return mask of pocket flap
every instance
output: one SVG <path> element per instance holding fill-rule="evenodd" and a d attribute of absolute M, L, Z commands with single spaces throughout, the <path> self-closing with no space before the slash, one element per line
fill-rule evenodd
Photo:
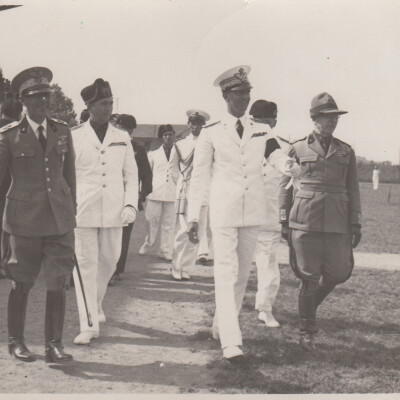
<path fill-rule="evenodd" d="M 296 194 L 295 197 L 299 198 L 303 198 L 310 199 L 314 197 L 314 192 L 310 191 L 299 190 Z"/>
<path fill-rule="evenodd" d="M 34 151 L 31 149 L 25 149 L 27 150 L 20 149 L 16 149 L 14 152 L 14 157 L 19 157 L 17 158 L 26 157 L 33 157 L 34 155 Z"/>
<path fill-rule="evenodd" d="M 318 158 L 318 155 L 312 155 L 308 156 L 300 156 L 300 160 L 301 164 L 303 162 L 316 162 Z"/>
<path fill-rule="evenodd" d="M 30 201 L 30 192 L 11 192 L 7 194 L 7 198 L 16 200 L 29 201 Z"/>
<path fill-rule="evenodd" d="M 349 164 L 350 162 L 350 158 L 348 157 L 338 156 L 338 162 L 341 164 Z"/>

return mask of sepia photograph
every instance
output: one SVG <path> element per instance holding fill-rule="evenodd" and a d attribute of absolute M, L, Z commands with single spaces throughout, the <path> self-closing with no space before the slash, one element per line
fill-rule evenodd
<path fill-rule="evenodd" d="M 107 398 L 213 398 L 222 395 L 235 398 L 398 399 L 400 392 L 400 0 L 0 0 L 0 398 Z"/>

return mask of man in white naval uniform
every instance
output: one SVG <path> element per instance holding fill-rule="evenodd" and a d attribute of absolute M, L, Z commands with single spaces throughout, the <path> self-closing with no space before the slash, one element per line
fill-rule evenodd
<path fill-rule="evenodd" d="M 187 234 L 187 193 L 189 188 L 193 165 L 193 160 L 195 149 L 195 145 L 204 125 L 210 118 L 206 112 L 194 109 L 187 111 L 188 121 L 190 132 L 186 137 L 176 142 L 171 157 L 174 164 L 179 168 L 180 174 L 177 185 L 176 198 L 176 211 L 177 215 L 176 220 L 174 248 L 173 249 L 171 272 L 173 279 L 178 280 L 190 280 L 189 270 L 195 266 L 197 256 L 198 244 L 195 244 L 190 241 Z M 205 228 L 207 224 L 208 212 L 208 202 L 207 189 L 205 189 L 203 204 L 201 208 L 199 222 L 199 231 L 205 233 Z"/>
<path fill-rule="evenodd" d="M 280 285 L 280 274 L 277 256 L 277 249 L 280 242 L 281 233 L 280 232 L 281 227 L 279 221 L 278 193 L 279 186 L 282 174 L 271 165 L 268 158 L 264 158 L 262 166 L 263 179 L 265 192 L 265 206 L 267 214 L 267 220 L 266 224 L 261 226 L 256 245 L 255 258 L 257 270 L 257 278 L 258 282 L 257 291 L 255 298 L 255 307 L 259 312 L 258 319 L 264 322 L 267 327 L 280 327 L 279 322 L 273 317 L 272 310 Z M 277 120 L 277 107 L 276 103 L 263 100 L 257 100 L 251 107 L 249 113 L 255 121 L 266 124 L 272 129 L 276 126 Z M 285 150 L 288 146 L 288 142 L 274 135 L 272 140 L 276 140 L 281 148 Z"/>
<path fill-rule="evenodd" d="M 214 251 L 214 269 L 216 308 L 214 319 L 215 336 L 219 333 L 224 358 L 235 360 L 244 354 L 241 349 L 242 339 L 238 319 L 249 274 L 254 250 L 260 225 L 266 223 L 265 201 L 261 166 L 266 150 L 267 129 L 265 125 L 252 122 L 245 113 L 250 100 L 250 84 L 247 78 L 250 67 L 240 66 L 231 69 L 218 77 L 213 85 L 221 87 L 223 96 L 227 104 L 228 112 L 220 122 L 204 131 L 196 144 L 192 176 L 188 199 L 188 222 L 189 236 L 192 241 L 198 241 L 198 224 L 204 189 L 207 185 L 212 171 L 209 202 L 210 212 L 210 223 L 213 235 Z M 278 147 L 269 156 L 273 165 L 283 172 L 293 163 Z"/>
<path fill-rule="evenodd" d="M 139 250 L 139 254 L 143 255 L 147 253 L 156 240 L 158 229 L 161 228 L 160 237 L 160 246 L 159 253 L 160 257 L 169 261 L 172 259 L 172 253 L 175 223 L 175 202 L 176 188 L 179 172 L 178 168 L 172 160 L 171 154 L 175 139 L 175 132 L 170 124 L 159 126 L 158 137 L 162 140 L 163 144 L 157 149 L 148 153 L 148 157 L 153 176 L 152 185 L 152 192 L 148 195 L 145 210 L 145 216 L 147 224 L 147 234 L 144 242 Z"/>
<path fill-rule="evenodd" d="M 75 268 L 74 277 L 80 321 L 80 333 L 74 340 L 74 344 L 89 344 L 90 340 L 99 336 L 99 322 L 106 322 L 102 306 L 108 282 L 115 271 L 121 250 L 123 226 L 135 220 L 138 201 L 138 171 L 128 132 L 109 124 L 113 106 L 113 99 L 109 83 L 99 78 L 93 84 L 86 87 L 81 91 L 81 95 L 88 108 L 90 119 L 73 130 L 73 142 L 76 154 L 77 196 L 77 227 L 75 231 L 76 242 L 75 246 L 88 306 L 92 318 L 93 326 L 88 326 L 80 283 Z"/>

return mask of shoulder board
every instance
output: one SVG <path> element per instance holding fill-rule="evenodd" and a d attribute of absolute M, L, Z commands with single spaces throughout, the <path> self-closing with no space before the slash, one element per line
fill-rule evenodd
<path fill-rule="evenodd" d="M 76 125 L 69 129 L 72 131 L 77 129 L 83 126 L 83 123 Z"/>
<path fill-rule="evenodd" d="M 288 144 L 290 143 L 289 140 L 283 138 L 277 135 L 276 137 L 281 141 Z"/>
<path fill-rule="evenodd" d="M 219 121 L 212 123 L 204 127 L 203 129 L 206 129 L 216 125 L 220 123 L 222 121 Z"/>
<path fill-rule="evenodd" d="M 19 125 L 21 121 L 15 121 L 11 123 L 2 127 L 1 129 L 0 127 L 0 133 L 4 133 Z"/>
<path fill-rule="evenodd" d="M 51 121 L 57 123 L 68 126 L 68 124 L 64 121 L 53 118 L 49 118 Z"/>
<path fill-rule="evenodd" d="M 304 136 L 306 137 L 293 141 L 289 142 L 290 144 L 294 144 L 298 142 L 306 140 L 308 136 Z"/>
<path fill-rule="evenodd" d="M 339 142 L 339 143 L 344 145 L 350 148 L 352 148 L 350 147 L 352 146 L 347 143 L 337 138 L 333 138 L 334 141 Z"/>

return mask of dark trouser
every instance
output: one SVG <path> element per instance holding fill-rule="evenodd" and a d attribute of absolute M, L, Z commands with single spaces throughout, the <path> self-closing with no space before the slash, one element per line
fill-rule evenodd
<path fill-rule="evenodd" d="M 120 258 L 117 264 L 116 271 L 115 273 L 120 274 L 124 272 L 126 263 L 129 246 L 131 234 L 133 227 L 134 223 L 131 223 L 127 226 L 123 227 L 122 245 Z"/>
<path fill-rule="evenodd" d="M 65 309 L 65 287 L 66 279 L 71 273 L 74 266 L 73 260 L 74 248 L 74 234 L 73 231 L 64 234 L 44 237 L 22 237 L 3 232 L 2 241 L 2 257 L 7 275 L 13 282 L 8 304 L 8 319 L 9 345 L 24 341 L 24 328 L 26 311 L 29 292 L 33 286 L 41 268 L 44 267 L 44 274 L 47 288 L 46 299 L 45 336 L 46 343 L 52 342 L 61 343 Z"/>
<path fill-rule="evenodd" d="M 1 239 L 2 231 L 2 224 L 1 222 L 3 218 L 3 214 L 5 205 L 5 200 L 0 200 L 0 237 Z M 2 260 L 1 251 L 1 247 L 0 250 L 0 279 L 5 278 L 6 276 Z"/>
<path fill-rule="evenodd" d="M 300 329 L 300 334 L 315 334 L 318 330 L 316 320 L 316 312 L 317 308 L 331 291 L 340 283 L 345 282 L 351 275 L 354 263 L 350 235 L 346 234 L 319 232 L 309 232 L 293 229 L 291 229 L 289 235 L 290 257 L 290 264 L 294 272 L 302 281 L 299 296 L 299 300 L 298 305 L 299 309 Z"/>

